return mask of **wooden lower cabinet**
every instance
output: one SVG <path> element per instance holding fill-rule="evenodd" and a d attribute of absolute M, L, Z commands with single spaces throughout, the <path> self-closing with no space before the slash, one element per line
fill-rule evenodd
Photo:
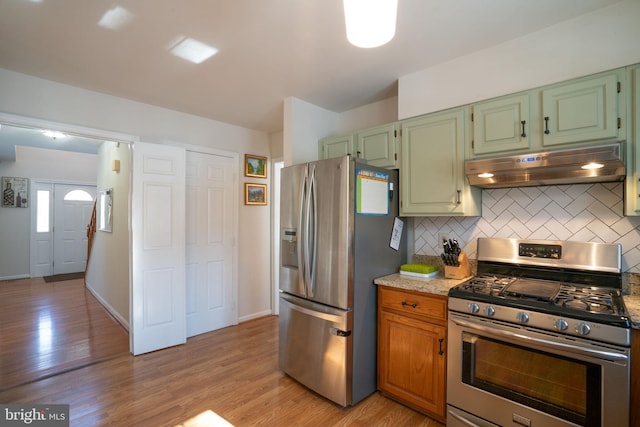
<path fill-rule="evenodd" d="M 636 329 L 632 329 L 631 342 L 631 356 L 630 401 L 630 426 L 640 426 L 640 405 L 637 404 L 640 402 L 640 330 Z"/>
<path fill-rule="evenodd" d="M 378 388 L 385 395 L 417 410 L 441 422 L 445 422 L 446 406 L 446 296 L 428 294 L 383 286 L 379 286 L 378 315 Z"/>

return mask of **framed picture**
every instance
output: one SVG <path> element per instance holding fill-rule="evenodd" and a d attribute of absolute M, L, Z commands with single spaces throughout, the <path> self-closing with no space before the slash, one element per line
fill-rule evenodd
<path fill-rule="evenodd" d="M 27 208 L 29 203 L 28 196 L 28 178 L 8 177 L 2 177 L 1 188 L 2 186 L 2 207 Z"/>
<path fill-rule="evenodd" d="M 267 184 L 245 183 L 245 205 L 267 205 Z"/>
<path fill-rule="evenodd" d="M 245 154 L 245 176 L 250 177 L 267 178 L 267 158 L 265 157 L 247 154 Z"/>

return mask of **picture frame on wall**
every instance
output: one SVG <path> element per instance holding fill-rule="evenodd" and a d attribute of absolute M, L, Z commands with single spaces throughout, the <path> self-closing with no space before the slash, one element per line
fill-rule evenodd
<path fill-rule="evenodd" d="M 249 183 L 245 183 L 245 205 L 267 205 L 267 184 Z"/>
<path fill-rule="evenodd" d="M 245 176 L 250 177 L 267 178 L 267 157 L 260 156 L 248 154 L 245 154 Z"/>
<path fill-rule="evenodd" d="M 2 207 L 19 208 L 27 208 L 29 203 L 29 190 L 28 192 L 29 182 L 28 178 L 10 177 L 2 177 L 1 185 L 2 199 Z"/>

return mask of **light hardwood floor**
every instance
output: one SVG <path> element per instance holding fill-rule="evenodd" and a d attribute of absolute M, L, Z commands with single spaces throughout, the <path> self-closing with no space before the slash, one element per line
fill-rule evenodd
<path fill-rule="evenodd" d="M 71 426 L 113 425 L 118 426 L 140 426 L 213 425 L 199 420 L 216 414 L 234 426 L 411 426 L 444 427 L 439 423 L 376 393 L 354 407 L 344 409 L 313 393 L 282 373 L 277 366 L 277 316 L 269 316 L 191 338 L 187 344 L 135 357 L 126 353 L 40 380 L 13 387 L 0 392 L 0 403 L 59 403 L 70 404 Z M 0 351 L 5 352 L 4 344 Z"/>
<path fill-rule="evenodd" d="M 0 281 L 0 391 L 14 386 L 50 376 L 68 370 L 98 362 L 129 352 L 129 338 L 125 329 L 111 317 L 101 304 L 86 290 L 83 279 L 47 283 L 41 278 Z"/>

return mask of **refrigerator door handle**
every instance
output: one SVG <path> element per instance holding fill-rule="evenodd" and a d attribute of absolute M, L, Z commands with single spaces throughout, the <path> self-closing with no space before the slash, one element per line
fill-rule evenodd
<path fill-rule="evenodd" d="M 313 296 L 311 284 L 311 262 L 310 258 L 311 254 L 311 211 L 311 200 L 313 176 L 313 172 L 309 173 L 308 170 L 305 174 L 304 214 L 303 225 L 302 229 L 303 241 L 302 249 L 303 251 L 303 277 L 305 290 L 305 294 L 308 298 Z"/>
<path fill-rule="evenodd" d="M 299 198 L 298 221 L 299 238 L 297 243 L 298 247 L 297 253 L 299 270 L 299 279 L 302 283 L 302 287 L 304 290 L 305 298 L 307 295 L 307 288 L 305 276 L 307 268 L 305 262 L 306 256 L 305 249 L 307 238 L 306 227 L 305 202 L 307 198 L 307 184 L 308 176 L 307 169 L 305 168 L 300 187 Z"/>
<path fill-rule="evenodd" d="M 312 234 L 312 238 L 311 242 L 308 246 L 311 252 L 310 260 L 309 277 L 310 295 L 312 298 L 315 294 L 316 274 L 317 246 L 317 237 L 318 230 L 317 219 L 318 217 L 317 198 L 316 168 L 314 164 L 311 172 L 309 196 L 310 201 L 309 203 L 311 207 L 309 214 L 310 220 L 310 225 L 309 229 Z"/>

